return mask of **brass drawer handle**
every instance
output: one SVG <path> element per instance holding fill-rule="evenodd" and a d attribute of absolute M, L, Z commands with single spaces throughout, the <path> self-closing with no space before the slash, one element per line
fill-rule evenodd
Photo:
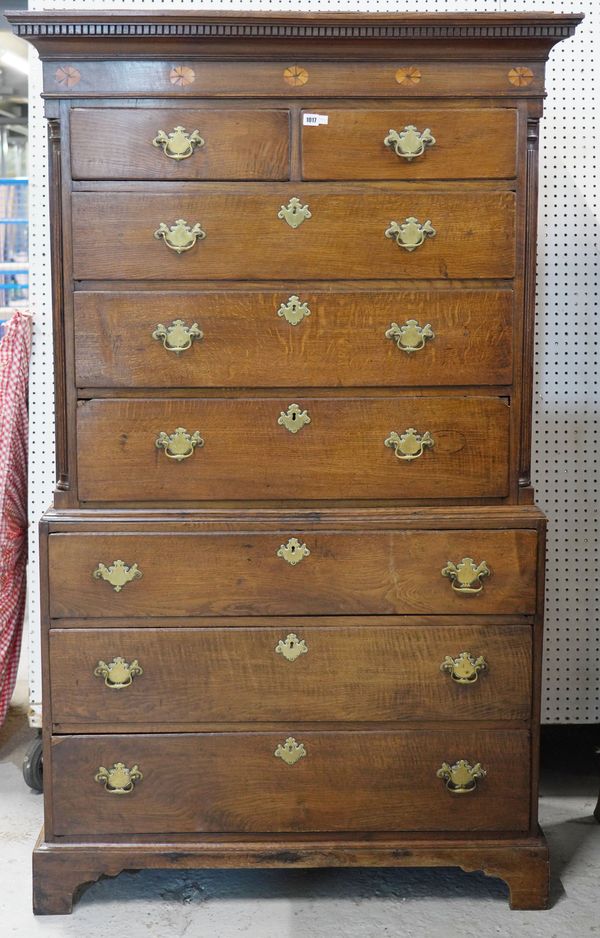
<path fill-rule="evenodd" d="M 206 233 L 198 222 L 191 226 L 184 219 L 178 219 L 170 226 L 162 221 L 158 228 L 154 233 L 154 238 L 158 240 L 163 239 L 166 245 L 175 252 L 179 254 L 189 250 L 195 245 L 197 240 L 202 240 L 206 237 Z"/>
<path fill-rule="evenodd" d="M 291 565 L 296 565 L 302 561 L 304 557 L 310 556 L 310 551 L 304 542 L 302 545 L 296 537 L 291 537 L 286 544 L 282 544 L 277 551 L 277 556 L 283 559 Z"/>
<path fill-rule="evenodd" d="M 292 229 L 298 228 L 306 219 L 310 219 L 312 215 L 307 204 L 302 205 L 301 201 L 296 197 L 292 197 L 286 206 L 282 204 L 278 213 L 278 218 L 285 221 Z"/>
<path fill-rule="evenodd" d="M 278 744 L 274 752 L 275 757 L 282 759 L 287 765 L 292 766 L 307 754 L 305 747 L 302 743 L 297 743 L 294 737 L 288 737 L 283 744 Z"/>
<path fill-rule="evenodd" d="M 415 125 L 406 125 L 403 130 L 399 132 L 394 129 L 390 129 L 388 134 L 384 139 L 384 145 L 389 148 L 393 149 L 396 155 L 405 159 L 409 162 L 423 154 L 426 148 L 435 145 L 436 140 L 428 127 L 422 131 L 418 131 Z"/>
<path fill-rule="evenodd" d="M 473 792 L 477 786 L 477 779 L 484 779 L 487 774 L 479 762 L 472 766 L 465 760 L 459 760 L 451 766 L 445 761 L 436 773 L 437 777 L 446 781 L 446 788 L 451 792 L 457 794 Z"/>
<path fill-rule="evenodd" d="M 161 431 L 155 441 L 155 446 L 159 449 L 163 449 L 165 454 L 168 458 L 179 462 L 192 456 L 196 447 L 204 447 L 204 441 L 198 430 L 191 434 L 184 428 L 179 426 L 171 435 Z"/>
<path fill-rule="evenodd" d="M 162 148 L 164 154 L 171 159 L 178 161 L 188 158 L 193 154 L 195 149 L 203 147 L 205 142 L 197 129 L 191 132 L 187 132 L 184 127 L 179 125 L 175 127 L 173 131 L 167 133 L 163 130 L 159 130 L 156 137 L 152 141 L 153 146 Z"/>
<path fill-rule="evenodd" d="M 101 579 L 108 582 L 112 585 L 115 592 L 120 592 L 125 585 L 135 579 L 142 578 L 143 575 L 136 562 L 129 567 L 123 560 L 114 560 L 112 564 L 107 567 L 103 563 L 99 563 L 97 568 L 93 571 L 92 576 L 96 579 Z"/>
<path fill-rule="evenodd" d="M 477 594 L 481 592 L 484 585 L 481 581 L 481 579 L 490 575 L 490 570 L 484 560 L 476 566 L 472 558 L 466 557 L 456 564 L 451 561 L 441 570 L 442 575 L 451 579 L 452 589 L 462 595 Z"/>
<path fill-rule="evenodd" d="M 119 794 L 127 794 L 132 792 L 136 783 L 143 780 L 143 775 L 137 764 L 133 765 L 131 769 L 121 762 L 117 762 L 109 769 L 103 766 L 99 767 L 97 772 L 94 777 L 94 781 L 104 784 L 105 790 L 110 793 Z"/>
<path fill-rule="evenodd" d="M 195 321 L 190 327 L 185 324 L 184 320 L 177 319 L 172 321 L 170 325 L 166 327 L 161 323 L 157 324 L 155 329 L 152 333 L 152 337 L 156 340 L 162 340 L 163 347 L 167 350 L 178 354 L 190 348 L 194 339 L 202 340 L 205 337 Z"/>
<path fill-rule="evenodd" d="M 410 354 L 424 348 L 426 340 L 436 338 L 429 322 L 421 328 L 417 320 L 411 319 L 406 321 L 402 326 L 393 321 L 385 333 L 385 337 L 394 341 L 398 349 Z"/>
<path fill-rule="evenodd" d="M 285 639 L 279 641 L 275 647 L 275 652 L 282 655 L 288 661 L 294 661 L 300 656 L 308 652 L 308 648 L 304 640 L 298 638 L 295 633 L 289 633 Z"/>
<path fill-rule="evenodd" d="M 131 685 L 134 677 L 143 674 L 143 670 L 136 658 L 129 665 L 123 657 L 116 656 L 108 665 L 104 660 L 99 660 L 94 671 L 94 676 L 103 677 L 106 686 L 113 689 L 121 689 Z"/>
<path fill-rule="evenodd" d="M 434 446 L 434 441 L 428 430 L 424 434 L 420 434 L 413 428 L 408 428 L 405 432 L 400 435 L 393 430 L 383 443 L 386 447 L 394 449 L 395 455 L 398 459 L 405 461 L 411 461 L 420 457 L 423 453 L 425 448 L 430 448 Z"/>
<path fill-rule="evenodd" d="M 306 410 L 302 410 L 298 404 L 293 403 L 289 405 L 287 412 L 282 411 L 277 421 L 278 425 L 285 427 L 290 432 L 294 434 L 301 430 L 304 426 L 311 423 L 311 419 Z"/>
<path fill-rule="evenodd" d="M 415 216 L 405 218 L 404 222 L 391 221 L 389 226 L 385 232 L 385 237 L 394 240 L 397 245 L 410 252 L 415 250 L 425 242 L 426 238 L 436 236 L 436 231 L 429 219 L 422 224 L 420 224 Z"/>
<path fill-rule="evenodd" d="M 447 655 L 440 666 L 440 671 L 445 671 L 449 673 L 453 681 L 462 685 L 474 684 L 478 679 L 479 672 L 486 670 L 488 666 L 483 656 L 475 658 L 468 652 L 464 650 L 455 659 L 451 656 Z"/>
<path fill-rule="evenodd" d="M 304 318 L 311 315 L 311 311 L 307 304 L 301 301 L 297 295 L 291 295 L 286 304 L 282 303 L 277 313 L 278 316 L 284 318 L 289 323 L 294 326 L 298 325 Z"/>

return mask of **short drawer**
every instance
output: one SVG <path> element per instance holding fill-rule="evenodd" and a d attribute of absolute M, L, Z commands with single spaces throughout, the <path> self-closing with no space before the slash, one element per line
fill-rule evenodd
<path fill-rule="evenodd" d="M 50 631 L 50 669 L 53 724 L 88 725 L 152 729 L 152 724 L 239 723 L 250 721 L 396 721 L 419 720 L 526 720 L 530 717 L 531 633 L 529 625 L 437 625 L 433 619 L 406 626 L 405 620 L 335 617 L 330 619 L 228 620 L 213 628 L 137 628 L 127 622 L 108 628 L 59 627 Z"/>
<path fill-rule="evenodd" d="M 50 613 L 53 618 L 101 616 L 110 618 L 155 616 L 401 614 L 532 614 L 536 607 L 537 534 L 535 530 L 402 530 L 351 532 L 286 529 L 264 533 L 146 533 L 51 534 L 49 540 Z M 468 557 L 474 562 L 463 567 L 462 583 L 452 571 Z"/>
<path fill-rule="evenodd" d="M 411 499 L 505 497 L 508 493 L 509 437 L 510 408 L 505 399 L 479 397 L 297 398 L 140 400 L 93 400 L 79 403 L 77 418 L 79 499 L 91 502 L 224 500 Z"/>
<path fill-rule="evenodd" d="M 79 387 L 272 387 L 506 385 L 512 382 L 513 294 L 511 290 L 319 291 L 292 286 L 287 291 L 101 292 L 83 291 L 74 293 L 75 319 L 76 379 Z"/>
<path fill-rule="evenodd" d="M 77 191 L 72 194 L 73 275 L 76 279 L 137 280 L 226 279 L 281 280 L 310 279 L 511 278 L 515 272 L 515 196 L 514 192 L 465 190 L 449 193 L 364 185 L 331 189 L 303 184 L 221 187 L 189 184 L 171 192 L 143 190 L 131 183 L 130 190 Z M 293 200 L 311 213 L 299 225 Z M 405 236 L 409 250 L 396 242 Z M 164 236 L 176 246 L 170 249 Z M 416 217 L 418 226 L 408 221 Z"/>
<path fill-rule="evenodd" d="M 517 112 L 513 109 L 427 109 L 403 105 L 393 108 L 316 108 L 302 113 L 302 177 L 309 180 L 391 179 L 396 180 L 494 178 L 510 178 L 516 175 L 517 149 Z M 322 121 L 314 121 L 309 115 L 317 111 Z"/>
<path fill-rule="evenodd" d="M 54 835 L 89 835 L 260 831 L 421 830 L 433 831 L 526 830 L 529 824 L 530 751 L 527 731 L 471 729 L 455 733 L 422 730 L 351 732 L 304 732 L 286 723 L 278 734 L 261 732 L 139 736 L 114 735 L 54 737 L 51 747 Z M 458 793 L 447 789 L 447 779 L 438 777 L 461 760 L 482 771 L 471 791 Z M 118 798 L 106 785 L 126 790 Z"/>
<path fill-rule="evenodd" d="M 71 173 L 75 180 L 281 180 L 289 178 L 289 112 L 284 109 L 255 109 L 143 108 L 73 108 L 70 113 Z"/>

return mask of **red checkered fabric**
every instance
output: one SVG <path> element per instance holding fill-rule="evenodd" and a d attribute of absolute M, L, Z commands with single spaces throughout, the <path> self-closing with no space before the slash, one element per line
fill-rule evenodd
<path fill-rule="evenodd" d="M 31 339 L 31 319 L 27 313 L 16 311 L 6 326 L 4 336 L 0 341 L 0 726 L 4 720 L 15 684 L 18 666 L 25 604 L 27 551 L 27 459 L 28 425 L 27 401 L 29 362 Z"/>

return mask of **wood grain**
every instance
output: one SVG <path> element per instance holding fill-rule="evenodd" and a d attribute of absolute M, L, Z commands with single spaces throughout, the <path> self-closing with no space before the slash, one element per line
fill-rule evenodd
<path fill-rule="evenodd" d="M 78 410 L 78 486 L 81 501 L 172 501 L 223 499 L 258 499 L 315 500 L 319 498 L 395 498 L 500 497 L 508 495 L 508 430 L 509 408 L 503 399 L 477 397 L 449 400 L 443 397 L 395 398 L 318 398 L 304 396 L 269 399 L 99 400 L 80 402 Z M 409 428 L 430 433 L 435 444 L 412 462 L 402 462 L 384 442 L 392 431 L 402 434 Z M 199 431 L 205 444 L 189 457 L 177 463 L 154 445 L 160 432 L 172 433 L 181 426 L 191 434 Z M 308 413 L 311 422 L 293 434 L 277 421 L 293 402 Z"/>
<path fill-rule="evenodd" d="M 291 288 L 286 291 L 124 292 L 78 292 L 74 294 L 75 315 L 76 380 L 79 387 L 273 387 L 422 386 L 510 384 L 512 380 L 513 294 L 509 291 L 474 290 L 356 291 L 346 289 L 335 292 L 299 288 L 300 300 L 307 305 L 311 313 L 295 326 L 277 313 L 294 292 Z M 204 336 L 183 353 L 168 351 L 151 335 L 160 322 L 168 327 L 175 318 L 182 318 L 189 327 L 196 321 Z M 417 352 L 406 353 L 384 334 L 395 320 L 401 325 L 413 317 L 423 326 L 430 323 L 435 337 Z"/>
<path fill-rule="evenodd" d="M 511 278 L 515 270 L 515 198 L 513 192 L 463 192 L 443 193 L 370 188 L 366 185 L 323 190 L 314 184 L 275 184 L 259 190 L 233 183 L 225 190 L 206 184 L 201 190 L 137 191 L 73 192 L 73 276 L 77 279 L 221 279 L 374 278 Z M 393 219 L 401 223 L 411 215 L 423 223 L 429 218 L 438 233 L 411 254 L 383 235 Z M 190 250 L 179 256 L 153 235 L 162 221 L 171 226 L 179 218 L 192 225 L 199 222 L 207 236 Z M 277 213 L 293 196 L 308 204 L 312 217 L 293 230 Z"/>
<path fill-rule="evenodd" d="M 295 731 L 293 724 L 285 723 L 280 734 L 264 733 L 54 737 L 53 748 L 56 835 L 223 831 L 335 831 L 339 830 L 520 831 L 528 829 L 528 732 L 521 730 L 487 731 L 463 728 L 454 736 L 428 730 L 304 733 L 296 741 L 304 743 L 307 755 L 291 767 L 273 755 L 276 747 Z M 461 758 L 480 763 L 488 773 L 474 791 L 460 797 L 448 792 L 436 772 L 443 762 L 452 763 Z M 93 779 L 100 765 L 110 768 L 115 761 L 138 765 L 144 777 L 129 795 L 115 797 Z"/>
<path fill-rule="evenodd" d="M 547 842 L 538 827 L 530 835 L 483 834 L 476 832 L 443 835 L 372 833 L 365 836 L 337 834 L 240 835 L 212 834 L 144 839 L 119 841 L 115 834 L 111 843 L 74 843 L 63 837 L 59 842 L 44 842 L 40 836 L 33 857 L 35 914 L 63 914 L 71 912 L 75 893 L 104 875 L 115 876 L 125 869 L 148 869 L 247 868 L 410 867 L 458 867 L 468 872 L 482 870 L 486 876 L 503 879 L 509 887 L 511 909 L 546 909 L 549 901 L 549 867 Z"/>
<path fill-rule="evenodd" d="M 70 113 L 72 179 L 93 179 L 226 180 L 281 180 L 289 177 L 289 111 L 260 109 L 140 108 L 73 108 Z M 165 155 L 161 147 L 152 146 L 152 142 L 161 128 L 168 134 L 177 126 L 183 126 L 188 133 L 198 130 L 205 143 L 189 157 L 177 161 Z"/>
<path fill-rule="evenodd" d="M 512 178 L 516 173 L 517 135 L 517 112 L 513 109 L 430 109 L 404 104 L 394 107 L 363 109 L 333 107 L 315 108 L 315 112 L 327 114 L 328 123 L 314 126 L 302 125 L 302 164 L 303 178 L 308 180 L 391 179 L 396 180 L 427 179 Z M 429 128 L 436 143 L 411 161 L 397 155 L 383 143 L 391 127 L 400 133 L 408 125 L 416 126 L 419 133 Z"/>
<path fill-rule="evenodd" d="M 536 608 L 536 532 L 531 530 L 485 530 L 443 531 L 393 530 L 369 533 L 322 531 L 306 532 L 292 525 L 266 534 L 249 533 L 211 534 L 120 533 L 52 534 L 49 538 L 49 556 L 51 601 L 50 614 L 53 618 L 92 616 L 113 617 L 219 615 L 271 615 L 412 614 L 448 613 L 459 615 L 502 614 L 532 614 Z M 491 571 L 480 594 L 464 596 L 452 590 L 450 580 L 440 574 L 450 559 L 456 563 L 465 556 L 486 561 Z M 143 576 L 116 593 L 109 583 L 91 577 L 99 562 L 109 565 L 116 559 L 138 564 Z M 312 552 L 294 567 L 277 555 L 278 548 L 294 535 Z"/>
<path fill-rule="evenodd" d="M 460 722 L 491 719 L 527 720 L 530 714 L 531 635 L 529 625 L 439 627 L 434 620 L 426 626 L 390 625 L 384 620 L 347 619 L 321 620 L 239 621 L 235 627 L 199 629 L 53 629 L 50 633 L 50 661 L 53 718 L 56 723 L 138 724 L 140 731 L 151 731 L 153 722 L 178 724 L 193 723 L 268 721 L 392 721 L 446 719 L 450 716 Z M 110 688 L 93 672 L 99 660 L 110 662 L 117 655 L 139 662 L 144 671 L 125 689 Z M 463 651 L 485 658 L 488 666 L 473 685 L 459 685 L 439 667 L 448 654 L 455 658 Z M 274 649 L 292 632 L 309 650 L 291 662 Z"/>

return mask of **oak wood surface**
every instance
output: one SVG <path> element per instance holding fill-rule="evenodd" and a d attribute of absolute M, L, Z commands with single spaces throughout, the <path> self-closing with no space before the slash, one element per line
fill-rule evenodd
<path fill-rule="evenodd" d="M 510 291 L 430 290 L 372 292 L 344 290 L 326 292 L 298 287 L 300 301 L 307 304 L 310 314 L 294 325 L 277 313 L 294 294 L 295 284 L 287 290 L 184 292 L 171 291 L 81 292 L 74 293 L 76 380 L 79 387 L 177 387 L 390 386 L 421 386 L 510 384 L 512 380 L 513 295 Z M 183 353 L 172 352 L 151 335 L 160 322 L 167 327 L 179 317 L 190 327 L 196 321 L 204 336 Z M 435 338 L 413 353 L 399 349 L 395 341 L 384 336 L 394 322 L 401 324 L 415 318 L 422 327 L 430 323 Z"/>
<path fill-rule="evenodd" d="M 102 875 L 115 876 L 126 868 L 163 868 L 175 870 L 214 867 L 374 867 L 459 867 L 468 872 L 482 870 L 487 876 L 502 878 L 509 887 L 511 909 L 546 909 L 549 901 L 549 867 L 547 843 L 539 830 L 528 836 L 471 832 L 467 835 L 373 834 L 363 838 L 356 835 L 277 835 L 197 835 L 144 842 L 138 836 L 134 842 L 90 843 L 48 842 L 42 829 L 33 857 L 34 879 L 34 909 L 37 914 L 63 914 L 71 912 L 74 898 L 82 888 L 96 881 Z"/>
<path fill-rule="evenodd" d="M 70 115 L 71 167 L 72 179 L 251 180 L 280 180 L 289 178 L 289 112 L 285 110 L 247 109 L 243 110 L 195 109 L 73 108 Z M 198 130 L 204 142 L 188 157 L 177 161 L 165 155 L 162 148 L 152 144 L 160 128 L 168 134 L 177 126 L 183 126 L 188 133 Z"/>
<path fill-rule="evenodd" d="M 410 107 L 405 104 L 394 108 L 351 109 L 337 106 L 313 109 L 327 117 L 327 124 L 302 124 L 302 176 L 308 180 L 389 179 L 394 180 L 500 178 L 510 178 L 516 175 L 517 137 L 517 112 L 513 109 L 475 109 L 463 110 Z M 383 144 L 391 128 L 401 133 L 407 125 L 414 125 L 419 133 L 429 128 L 436 142 L 422 154 L 410 160 L 395 154 L 394 149 Z"/>
<path fill-rule="evenodd" d="M 53 743 L 55 826 L 56 835 L 222 831 L 449 830 L 524 830 L 528 828 L 528 732 L 521 730 L 488 731 L 463 728 L 454 738 L 443 732 L 426 731 L 308 732 L 296 741 L 304 745 L 307 755 L 291 766 L 273 755 L 278 745 L 294 732 L 293 724 L 285 723 L 279 735 L 262 733 L 55 737 Z M 453 763 L 461 758 L 481 763 L 487 774 L 467 796 L 449 792 L 435 773 L 444 762 Z M 138 766 L 144 777 L 127 796 L 115 796 L 93 779 L 100 766 L 111 767 L 116 761 Z"/>
<path fill-rule="evenodd" d="M 491 719 L 527 720 L 530 713 L 531 634 L 529 625 L 497 626 L 390 626 L 380 619 L 363 624 L 359 617 L 337 621 L 262 621 L 258 627 L 241 619 L 236 627 L 200 629 L 53 629 L 49 635 L 53 722 L 110 724 L 137 723 L 141 731 L 152 731 L 152 723 L 236 722 L 293 720 L 388 721 L 446 719 L 449 715 L 458 722 Z M 117 654 L 130 664 L 136 659 L 144 671 L 126 688 L 109 687 L 94 671 L 99 661 L 111 662 Z M 484 656 L 487 666 L 472 685 L 460 685 L 439 667 L 449 654 L 453 659 L 466 650 L 474 659 Z M 276 648 L 292 633 L 309 649 L 294 660 L 287 660 Z"/>
<path fill-rule="evenodd" d="M 371 188 L 366 184 L 348 189 L 304 183 L 275 184 L 259 189 L 233 183 L 225 189 L 206 184 L 200 189 L 175 187 L 172 191 L 136 192 L 116 189 L 99 193 L 78 191 L 72 194 L 73 220 L 73 276 L 77 279 L 242 279 L 303 278 L 332 279 L 348 277 L 369 278 L 511 278 L 515 271 L 515 198 L 512 192 L 426 192 Z M 178 219 L 201 224 L 207 236 L 180 256 L 153 236 L 161 223 L 172 225 Z M 423 223 L 430 219 L 437 234 L 411 253 L 384 236 L 392 221 L 402 222 L 413 216 Z M 294 230 L 277 213 L 293 196 L 309 206 L 312 216 Z"/>
<path fill-rule="evenodd" d="M 372 498 L 499 497 L 508 495 L 509 407 L 504 399 L 476 397 L 448 400 L 443 397 L 361 398 L 332 399 L 297 396 L 276 399 L 96 400 L 79 402 L 77 427 L 79 498 L 94 501 L 138 501 L 206 499 L 278 499 L 314 501 L 319 498 Z M 392 431 L 403 434 L 409 427 L 430 435 L 435 444 L 409 463 L 402 460 L 384 443 Z M 161 431 L 170 434 L 182 427 L 190 434 L 199 431 L 205 444 L 179 463 L 154 445 Z M 277 422 L 293 403 L 309 415 L 310 422 L 294 433 Z"/>
<path fill-rule="evenodd" d="M 54 534 L 49 537 L 50 615 L 54 618 L 92 616 L 113 617 L 127 616 L 393 614 L 529 614 L 536 611 L 536 532 L 528 530 L 484 531 L 429 531 L 407 530 L 367 533 L 304 532 L 293 526 L 267 534 L 237 533 L 223 535 L 199 534 Z M 485 560 L 491 572 L 479 594 L 458 594 L 441 572 L 450 560 L 457 564 L 464 557 L 472 557 L 477 564 Z M 143 575 L 116 592 L 109 583 L 91 576 L 100 562 L 108 566 L 118 559 L 137 564 Z M 291 536 L 306 544 L 311 553 L 293 567 L 276 553 Z"/>
<path fill-rule="evenodd" d="M 53 662 L 44 643 L 46 833 L 34 856 L 35 911 L 68 912 L 78 883 L 138 866 L 458 865 L 506 878 L 514 908 L 542 907 L 547 903 L 548 851 L 535 826 L 543 595 L 543 520 L 529 505 L 496 508 L 484 499 L 507 498 L 530 502 L 529 459 L 537 127 L 544 90 L 544 62 L 552 45 L 573 32 L 581 17 L 539 15 L 263 15 L 34 12 L 10 17 L 42 53 L 47 116 L 52 119 L 53 260 L 56 337 L 59 482 L 54 511 L 42 527 L 44 642 L 52 640 Z M 253 461 L 253 421 L 214 420 L 214 429 L 231 433 L 214 475 L 223 489 L 235 484 L 239 500 L 195 501 L 94 502 L 95 511 L 80 508 L 77 456 L 96 489 L 136 484 L 143 495 L 157 486 L 125 427 L 114 451 L 108 412 L 139 416 L 141 408 L 215 407 L 268 409 L 295 388 L 309 388 L 320 418 L 323 397 L 337 429 L 346 389 L 364 385 L 360 419 L 332 450 L 324 443 L 317 463 L 347 502 L 330 510 L 318 482 L 296 502 L 244 495 L 244 466 L 263 488 L 308 486 L 295 445 Z M 370 435 L 376 408 L 411 406 L 411 427 L 434 403 L 431 387 L 439 387 L 462 434 L 486 434 L 492 455 L 476 461 L 478 496 L 462 449 L 453 469 L 435 481 L 439 505 L 464 484 L 463 507 L 425 508 L 434 449 L 411 466 L 415 508 L 387 510 L 389 476 L 380 472 L 370 508 L 348 500 L 369 479 L 355 437 Z M 131 708 L 122 723 L 95 701 L 121 699 L 79 665 L 88 650 L 108 658 L 104 637 L 150 663 L 126 693 L 152 715 L 151 735 L 139 736 Z M 213 292 L 201 326 L 207 337 L 177 361 L 148 336 L 145 317 L 180 289 L 196 300 L 200 281 Z M 396 289 L 408 280 L 428 299 L 411 318 L 438 316 L 436 338 L 411 358 L 372 334 L 386 305 L 375 292 Z M 431 694 L 424 670 L 445 635 L 492 642 L 495 666 L 471 688 L 457 688 L 437 669 L 440 693 Z M 206 148 L 176 166 L 145 140 L 149 120 L 196 113 L 205 121 Z M 406 164 L 383 147 L 380 136 L 405 115 L 404 124 L 426 121 L 437 141 L 422 157 Z M 476 791 L 459 799 L 447 793 L 428 760 L 480 759 L 489 772 Z M 137 760 L 145 776 L 131 796 L 111 796 L 93 781 L 97 760 Z M 465 556 L 487 561 L 492 572 L 478 596 L 458 596 L 440 570 Z M 180 258 L 152 238 L 159 221 L 201 221 L 208 237 Z M 431 220 L 438 234 L 410 255 L 382 236 L 388 224 L 411 215 Z M 289 295 L 310 287 L 313 314 L 297 329 L 268 319 L 270 300 L 289 287 Z M 138 563 L 144 575 L 117 593 L 92 570 L 117 558 Z M 274 655 L 281 626 L 302 631 L 310 651 L 291 664 Z M 296 730 L 309 754 L 291 769 L 273 756 L 274 746 Z M 275 216 L 293 195 L 308 203 L 313 216 L 294 232 Z M 215 724 L 162 722 L 180 700 L 210 711 Z M 292 535 L 307 543 L 312 553 L 294 568 L 275 554 Z M 177 469 L 180 482 L 197 469 L 201 486 L 212 448 L 208 444 Z M 302 126 L 302 109 L 329 114 L 325 127 Z M 469 414 L 482 392 L 488 401 L 474 432 Z M 75 419 L 78 382 L 90 427 Z M 463 689 L 480 703 L 456 713 Z M 485 307 L 467 293 L 478 284 L 487 291 Z M 342 452 L 351 468 L 338 473 L 333 458 Z M 244 711 L 248 723 L 231 726 L 225 720 Z M 411 719 L 395 717 L 402 699 Z M 349 309 L 345 294 L 364 291 Z M 49 678 L 59 690 L 53 712 Z M 499 435 L 498 407 L 508 416 Z M 313 718 L 298 722 L 303 703 Z"/>

